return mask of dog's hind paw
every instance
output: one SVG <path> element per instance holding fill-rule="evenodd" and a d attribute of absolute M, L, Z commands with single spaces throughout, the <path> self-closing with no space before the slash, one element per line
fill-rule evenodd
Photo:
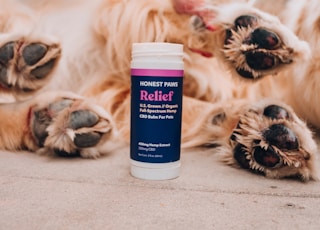
<path fill-rule="evenodd" d="M 305 60 L 310 57 L 310 49 L 307 43 L 299 39 L 291 30 L 281 23 L 277 17 L 270 15 L 248 5 L 236 3 L 217 5 L 211 5 L 207 5 L 199 9 L 200 13 L 192 18 L 191 25 L 193 29 L 194 37 L 193 45 L 202 44 L 203 48 L 191 47 L 195 50 L 202 50 L 202 53 L 211 53 L 223 63 L 225 63 L 227 67 L 234 75 L 239 76 L 245 79 L 258 79 L 264 76 L 274 74 L 290 66 L 291 63 L 298 62 Z M 200 17 L 204 14 L 212 16 L 208 19 L 205 17 Z M 210 30 L 211 26 L 216 29 Z"/>
<path fill-rule="evenodd" d="M 253 8 L 234 10 L 234 16 L 229 23 L 224 23 L 225 32 L 224 45 L 222 51 L 225 58 L 229 63 L 230 66 L 235 70 L 237 74 L 244 78 L 251 79 L 257 79 L 266 75 L 275 74 L 292 63 L 301 61 L 309 56 L 310 50 L 306 42 L 300 40 L 275 17 L 259 11 Z"/>
<path fill-rule="evenodd" d="M 34 139 L 37 141 L 39 147 L 44 147 L 46 151 L 51 150 L 56 154 L 60 156 L 71 157 L 78 156 L 90 158 L 95 158 L 105 153 L 108 149 L 107 144 L 112 145 L 116 145 L 113 139 L 116 136 L 114 128 L 110 115 L 97 105 L 88 102 L 83 99 L 70 97 L 57 97 L 49 103 L 40 104 L 35 106 L 31 109 L 31 128 Z"/>
<path fill-rule="evenodd" d="M 48 78 L 56 65 L 61 54 L 61 49 L 58 43 L 53 39 L 45 37 L 46 38 L 32 40 L 27 38 L 3 35 L 0 39 L 0 87 L 2 91 L 10 93 L 17 96 L 22 96 L 39 89 L 47 83 Z"/>
<path fill-rule="evenodd" d="M 316 163 L 317 145 L 313 139 L 312 134 L 305 124 L 295 114 L 290 107 L 265 100 L 248 108 L 240 117 L 239 121 L 230 138 L 230 145 L 232 149 L 232 154 L 235 162 L 243 168 L 262 173 L 267 177 L 273 178 L 296 177 L 304 181 L 314 179 L 318 179 L 315 164 Z"/>

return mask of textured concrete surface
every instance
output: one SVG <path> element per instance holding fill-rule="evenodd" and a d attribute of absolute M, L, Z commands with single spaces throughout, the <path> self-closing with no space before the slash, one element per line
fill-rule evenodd
<path fill-rule="evenodd" d="M 190 229 L 319 229 L 320 223 L 320 182 L 312 182 L 304 183 L 293 180 L 270 180 L 243 170 L 235 169 L 218 162 L 217 156 L 211 151 L 197 150 L 182 153 L 182 168 L 180 177 L 174 180 L 160 181 L 147 181 L 134 178 L 129 174 L 129 149 L 123 149 L 118 152 L 97 160 L 81 159 L 69 159 L 41 156 L 26 152 L 13 153 L 1 151 L 0 157 L 0 229 L 28 230 L 49 229 Z"/>

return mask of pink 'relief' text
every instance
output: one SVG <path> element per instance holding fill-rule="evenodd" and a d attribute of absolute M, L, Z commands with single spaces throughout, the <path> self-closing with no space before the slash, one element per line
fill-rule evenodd
<path fill-rule="evenodd" d="M 153 92 L 155 93 L 149 93 L 148 91 L 144 90 L 140 90 L 140 100 L 143 101 L 172 101 L 172 96 L 173 98 L 174 91 L 169 91 L 167 94 L 162 92 L 161 90 L 157 90 Z"/>

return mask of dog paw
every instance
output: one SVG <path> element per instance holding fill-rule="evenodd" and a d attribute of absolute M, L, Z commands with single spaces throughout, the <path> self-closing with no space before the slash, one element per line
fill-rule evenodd
<path fill-rule="evenodd" d="M 112 137 L 115 131 L 110 116 L 102 108 L 79 98 L 61 97 L 57 97 L 49 103 L 34 106 L 31 110 L 31 123 L 30 121 L 32 135 L 39 147 L 44 147 L 46 151 L 51 150 L 56 154 L 60 156 L 70 157 L 79 156 L 91 158 L 99 157 L 104 151 L 106 142 L 112 142 Z"/>
<path fill-rule="evenodd" d="M 18 39 L 10 37 L 11 38 L 3 38 L 0 42 L 0 86 L 3 91 L 11 93 L 15 95 L 23 95 L 37 90 L 45 85 L 57 62 L 61 54 L 61 50 L 59 44 L 47 38 L 31 41 L 24 38 L 20 38 Z"/>
<path fill-rule="evenodd" d="M 235 18 L 234 20 L 230 25 L 226 26 L 224 44 L 222 51 L 225 58 L 235 70 L 237 74 L 244 78 L 251 79 L 257 79 L 270 74 L 275 74 L 292 63 L 298 61 L 305 54 L 309 52 L 308 47 L 305 42 L 299 41 L 295 35 L 286 28 L 275 18 L 252 12 L 253 13 L 248 12 Z"/>
<path fill-rule="evenodd" d="M 315 164 L 315 155 L 317 152 L 317 147 L 314 141 L 311 133 L 307 127 L 294 113 L 290 107 L 276 103 L 273 104 L 268 101 L 263 101 L 250 108 L 240 115 L 240 119 L 230 138 L 230 144 L 232 148 L 233 156 L 234 160 L 243 168 L 262 173 L 267 177 L 272 178 L 297 177 L 304 181 L 312 179 L 317 179 Z"/>

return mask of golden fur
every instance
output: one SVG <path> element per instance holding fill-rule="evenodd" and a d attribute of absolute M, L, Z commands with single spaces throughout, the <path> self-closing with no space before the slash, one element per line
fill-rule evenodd
<path fill-rule="evenodd" d="M 97 0 L 87 1 L 83 0 L 53 1 L 41 0 L 15 1 L 1 0 L 0 19 L 0 47 L 6 46 L 7 42 L 15 41 L 14 61 L 21 64 L 4 63 L 7 74 L 2 76 L 6 85 L 1 87 L 3 98 L 8 104 L 1 104 L 0 148 L 10 150 L 27 149 L 31 151 L 62 151 L 67 154 L 79 150 L 82 157 L 96 157 L 111 151 L 120 144 L 129 144 L 130 110 L 130 75 L 131 47 L 133 42 L 168 42 L 184 44 L 185 58 L 185 68 L 182 139 L 182 147 L 211 146 L 219 146 L 225 162 L 236 165 L 233 155 L 233 143 L 229 139 L 239 120 L 254 108 L 260 108 L 257 113 L 261 115 L 262 108 L 269 103 L 279 103 L 288 110 L 293 118 L 287 123 L 298 137 L 301 149 L 288 157 L 286 167 L 269 169 L 258 166 L 256 162 L 250 161 L 250 168 L 256 171 L 262 171 L 267 177 L 276 178 L 291 176 L 299 176 L 304 180 L 317 179 L 315 160 L 317 152 L 315 143 L 309 130 L 299 117 L 316 127 L 320 127 L 320 110 L 317 105 L 320 98 L 317 79 L 320 66 L 318 62 L 320 25 L 316 9 L 320 9 L 320 4 L 315 0 L 304 3 L 293 1 L 276 1 L 281 11 L 277 12 L 269 7 L 264 1 L 244 1 L 222 5 L 219 1 L 165 0 Z M 283 42 L 281 49 L 267 51 L 284 59 L 290 59 L 291 64 L 284 64 L 275 69 L 256 72 L 254 76 L 262 78 L 253 80 L 244 80 L 236 73 L 235 68 L 241 66 L 244 61 L 236 39 L 234 44 L 225 47 L 225 30 L 231 26 L 236 17 L 246 14 L 255 14 L 261 17 L 260 25 L 277 33 Z M 73 130 L 68 126 L 69 118 L 73 112 L 81 110 L 92 111 L 99 121 L 93 126 Z M 46 44 L 47 53 L 38 63 L 30 65 L 25 63 L 22 50 L 30 44 Z M 79 149 L 74 144 L 75 135 L 98 132 L 103 134 L 97 145 Z M 30 78 L 32 71 L 51 60 L 55 63 L 51 71 L 39 79 Z M 266 121 L 262 126 L 259 116 L 252 121 L 260 126 L 253 132 L 259 132 L 275 121 Z M 240 42 L 251 32 L 250 27 L 237 35 Z M 250 141 L 239 138 L 240 143 L 248 146 Z M 213 54 L 213 57 L 205 57 L 200 54 Z M 260 10 L 253 8 L 252 4 L 258 6 Z M 20 67 L 11 69 L 10 65 Z M 265 98 L 273 98 L 267 100 L 259 101 Z"/>

